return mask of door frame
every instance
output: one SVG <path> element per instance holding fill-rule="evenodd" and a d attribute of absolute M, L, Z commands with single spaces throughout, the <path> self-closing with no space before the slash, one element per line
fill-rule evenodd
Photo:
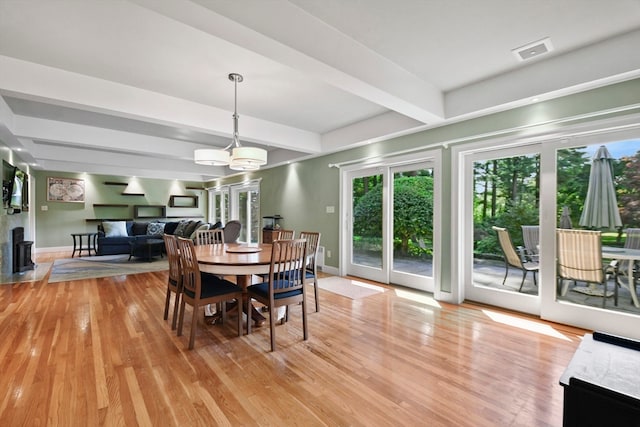
<path fill-rule="evenodd" d="M 357 171 L 364 171 L 376 168 L 383 168 L 385 177 L 383 181 L 387 195 L 383 193 L 383 241 L 388 242 L 388 237 L 392 231 L 392 213 L 388 212 L 390 203 L 384 203 L 385 197 L 388 197 L 389 183 L 389 172 L 392 168 L 423 164 L 428 162 L 432 165 L 434 182 L 433 243 L 434 250 L 433 261 L 433 292 L 436 299 L 440 294 L 440 288 L 442 223 L 441 219 L 442 205 L 442 154 L 443 148 L 437 148 L 396 156 L 382 156 L 340 167 L 340 213 L 339 244 L 340 254 L 338 271 L 340 275 L 346 275 L 349 262 L 351 239 L 351 223 L 352 195 L 349 190 L 351 186 L 350 177 Z M 390 270 L 389 265 L 390 257 L 383 255 L 383 269 L 385 269 L 381 282 L 390 284 Z"/>

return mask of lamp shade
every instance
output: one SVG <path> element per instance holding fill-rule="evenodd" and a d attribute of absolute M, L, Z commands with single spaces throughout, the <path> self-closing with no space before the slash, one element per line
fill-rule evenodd
<path fill-rule="evenodd" d="M 241 146 L 233 148 L 231 159 L 230 168 L 234 170 L 254 170 L 267 163 L 267 151 L 263 149 L 254 147 Z"/>
<path fill-rule="evenodd" d="M 228 151 L 219 149 L 196 149 L 194 152 L 194 160 L 196 164 L 208 165 L 213 166 L 224 166 L 230 164 L 230 155 Z"/>

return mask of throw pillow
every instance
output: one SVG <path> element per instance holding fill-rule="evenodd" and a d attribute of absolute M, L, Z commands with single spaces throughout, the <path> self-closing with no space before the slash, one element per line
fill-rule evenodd
<path fill-rule="evenodd" d="M 189 235 L 185 235 L 185 232 L 190 222 L 191 221 L 184 220 L 179 223 L 174 232 L 174 235 L 180 237 L 186 237 Z"/>
<path fill-rule="evenodd" d="M 148 224 L 147 231 L 147 235 L 158 236 L 162 236 L 164 232 L 165 227 L 165 223 L 154 223 L 152 222 Z"/>
<path fill-rule="evenodd" d="M 193 233 L 196 229 L 198 227 L 203 224 L 203 222 L 198 220 L 199 221 L 190 221 L 186 228 L 184 232 L 184 237 L 189 238 Z"/>
<path fill-rule="evenodd" d="M 124 221 L 120 221 L 106 222 L 102 222 L 105 234 L 105 237 L 126 237 L 128 236 L 126 228 L 126 224 Z"/>
<path fill-rule="evenodd" d="M 164 233 L 173 235 L 174 234 L 176 229 L 179 224 L 179 222 L 166 222 L 164 228 Z"/>
<path fill-rule="evenodd" d="M 145 235 L 147 234 L 148 222 L 134 222 L 132 226 L 132 235 L 136 236 L 139 235 Z"/>
<path fill-rule="evenodd" d="M 204 224 L 199 225 L 192 233 L 189 238 L 193 240 L 196 238 L 197 231 L 202 230 L 209 230 L 209 225 L 208 223 L 204 223 Z"/>

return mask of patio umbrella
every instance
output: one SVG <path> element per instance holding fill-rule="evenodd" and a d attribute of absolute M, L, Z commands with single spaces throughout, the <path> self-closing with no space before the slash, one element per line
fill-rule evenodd
<path fill-rule="evenodd" d="M 572 220 L 571 220 L 569 208 L 567 206 L 563 206 L 562 211 L 560 218 L 559 224 L 559 228 L 564 229 L 572 229 Z"/>
<path fill-rule="evenodd" d="M 622 226 L 621 220 L 618 207 L 613 179 L 612 157 L 605 146 L 600 146 L 593 158 L 591 168 L 589 180 L 588 190 L 579 224 L 586 227 L 611 229 Z"/>

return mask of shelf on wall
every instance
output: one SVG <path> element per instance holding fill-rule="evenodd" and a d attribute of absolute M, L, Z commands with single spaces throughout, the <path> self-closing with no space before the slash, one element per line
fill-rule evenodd
<path fill-rule="evenodd" d="M 166 218 L 166 206 L 162 205 L 134 205 L 134 218 Z"/>
<path fill-rule="evenodd" d="M 102 204 L 94 203 L 93 206 L 96 207 L 129 207 L 129 205 L 127 204 Z"/>
<path fill-rule="evenodd" d="M 145 193 L 123 193 L 125 192 L 121 193 L 121 195 L 126 196 L 145 196 Z"/>
<path fill-rule="evenodd" d="M 190 190 L 197 190 L 201 191 L 206 189 L 202 187 L 186 186 L 185 189 Z"/>
<path fill-rule="evenodd" d="M 198 208 L 198 196 L 190 195 L 170 195 L 169 206 L 177 208 Z"/>
<path fill-rule="evenodd" d="M 107 185 L 112 185 L 123 186 L 127 186 L 128 184 L 129 183 L 118 182 L 106 181 L 102 184 Z"/>
<path fill-rule="evenodd" d="M 87 222 L 94 222 L 113 221 L 131 221 L 134 219 L 130 218 L 88 218 L 84 220 Z"/>

